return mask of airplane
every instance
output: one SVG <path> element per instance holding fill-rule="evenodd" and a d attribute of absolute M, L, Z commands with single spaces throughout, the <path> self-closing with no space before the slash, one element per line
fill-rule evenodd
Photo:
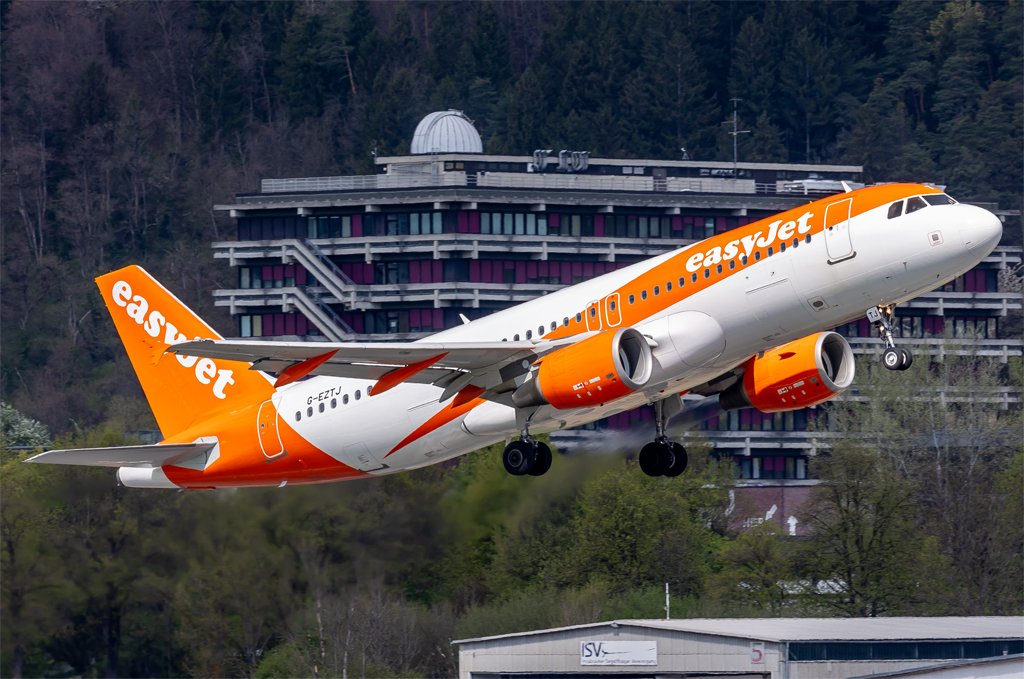
<path fill-rule="evenodd" d="M 652 403 L 656 417 L 652 440 L 638 452 L 639 468 L 648 475 L 674 477 L 686 470 L 687 451 L 666 432 L 692 410 L 682 398 L 726 409 L 752 407 L 769 413 L 815 406 L 838 396 L 853 383 L 855 368 L 851 345 L 831 328 L 867 315 L 881 338 L 885 368 L 905 371 L 913 357 L 896 345 L 891 329 L 894 307 L 966 273 L 993 250 L 1003 233 L 999 218 L 983 208 L 957 202 L 933 185 L 886 183 L 829 196 L 478 319 L 414 342 L 338 343 L 224 339 L 144 270 L 131 265 L 95 279 L 164 437 L 160 444 L 42 452 L 28 462 L 117 467 L 118 482 L 129 487 L 199 489 L 317 483 L 384 475 L 435 464 L 504 440 L 503 465 L 511 475 L 542 475 L 552 465 L 552 450 L 533 435 L 573 427 Z"/>

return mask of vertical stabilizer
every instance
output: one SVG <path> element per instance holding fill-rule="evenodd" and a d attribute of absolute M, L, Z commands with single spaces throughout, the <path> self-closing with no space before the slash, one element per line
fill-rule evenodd
<path fill-rule="evenodd" d="M 273 392 L 272 384 L 263 373 L 249 370 L 244 363 L 163 353 L 171 344 L 200 338 L 221 339 L 221 336 L 143 269 L 137 266 L 129 266 L 96 278 L 97 284 L 163 435 L 167 437 L 185 430 L 192 424 L 220 410 L 268 399 Z"/>

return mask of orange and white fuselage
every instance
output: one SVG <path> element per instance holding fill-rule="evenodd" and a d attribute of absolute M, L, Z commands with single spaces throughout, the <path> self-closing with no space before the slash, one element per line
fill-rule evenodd
<path fill-rule="evenodd" d="M 49 451 L 32 461 L 119 466 L 120 482 L 131 486 L 201 488 L 316 483 L 413 469 L 459 456 L 519 433 L 526 422 L 533 433 L 571 428 L 702 386 L 766 351 L 864 316 L 865 309 L 902 302 L 942 285 L 972 268 L 993 249 L 1002 233 L 998 218 L 978 207 L 951 202 L 936 188 L 923 185 L 900 184 L 871 187 L 824 198 L 428 337 L 419 343 L 360 345 L 308 343 L 211 342 L 209 352 L 195 342 L 182 349 L 197 355 L 165 353 L 170 346 L 196 338 L 220 337 L 143 270 L 131 266 L 96 279 L 166 439 L 161 445 L 90 454 L 86 451 Z M 644 375 L 634 380 L 605 367 L 608 342 L 625 338 L 643 345 Z M 310 374 L 304 379 L 274 379 L 249 364 Z M 418 347 L 439 347 L 424 361 Z M 246 356 L 248 363 L 222 357 Z"/>

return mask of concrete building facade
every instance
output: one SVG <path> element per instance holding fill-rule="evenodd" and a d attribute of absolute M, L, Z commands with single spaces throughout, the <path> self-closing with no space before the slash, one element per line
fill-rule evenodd
<path fill-rule="evenodd" d="M 594 678 L 626 678 L 693 679 L 717 677 L 752 679 L 838 679 L 885 674 L 984 658 L 1007 658 L 1008 668 L 1019 676 L 1024 667 L 1024 617 L 948 617 L 944 618 L 873 618 L 624 620 L 455 641 L 459 651 L 459 679 L 496 679 L 500 677 Z"/>

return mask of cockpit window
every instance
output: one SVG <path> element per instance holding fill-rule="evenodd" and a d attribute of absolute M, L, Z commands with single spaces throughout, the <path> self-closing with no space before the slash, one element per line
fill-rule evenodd
<path fill-rule="evenodd" d="M 931 205 L 944 205 L 955 204 L 955 202 L 952 198 L 945 194 L 930 194 L 924 196 L 924 200 Z"/>
<path fill-rule="evenodd" d="M 907 200 L 906 214 L 912 213 L 918 210 L 926 208 L 928 205 L 920 196 L 914 196 Z"/>
<path fill-rule="evenodd" d="M 902 215 L 903 207 L 903 201 L 901 200 L 890 205 L 888 212 L 888 219 L 892 219 L 898 217 Z"/>

